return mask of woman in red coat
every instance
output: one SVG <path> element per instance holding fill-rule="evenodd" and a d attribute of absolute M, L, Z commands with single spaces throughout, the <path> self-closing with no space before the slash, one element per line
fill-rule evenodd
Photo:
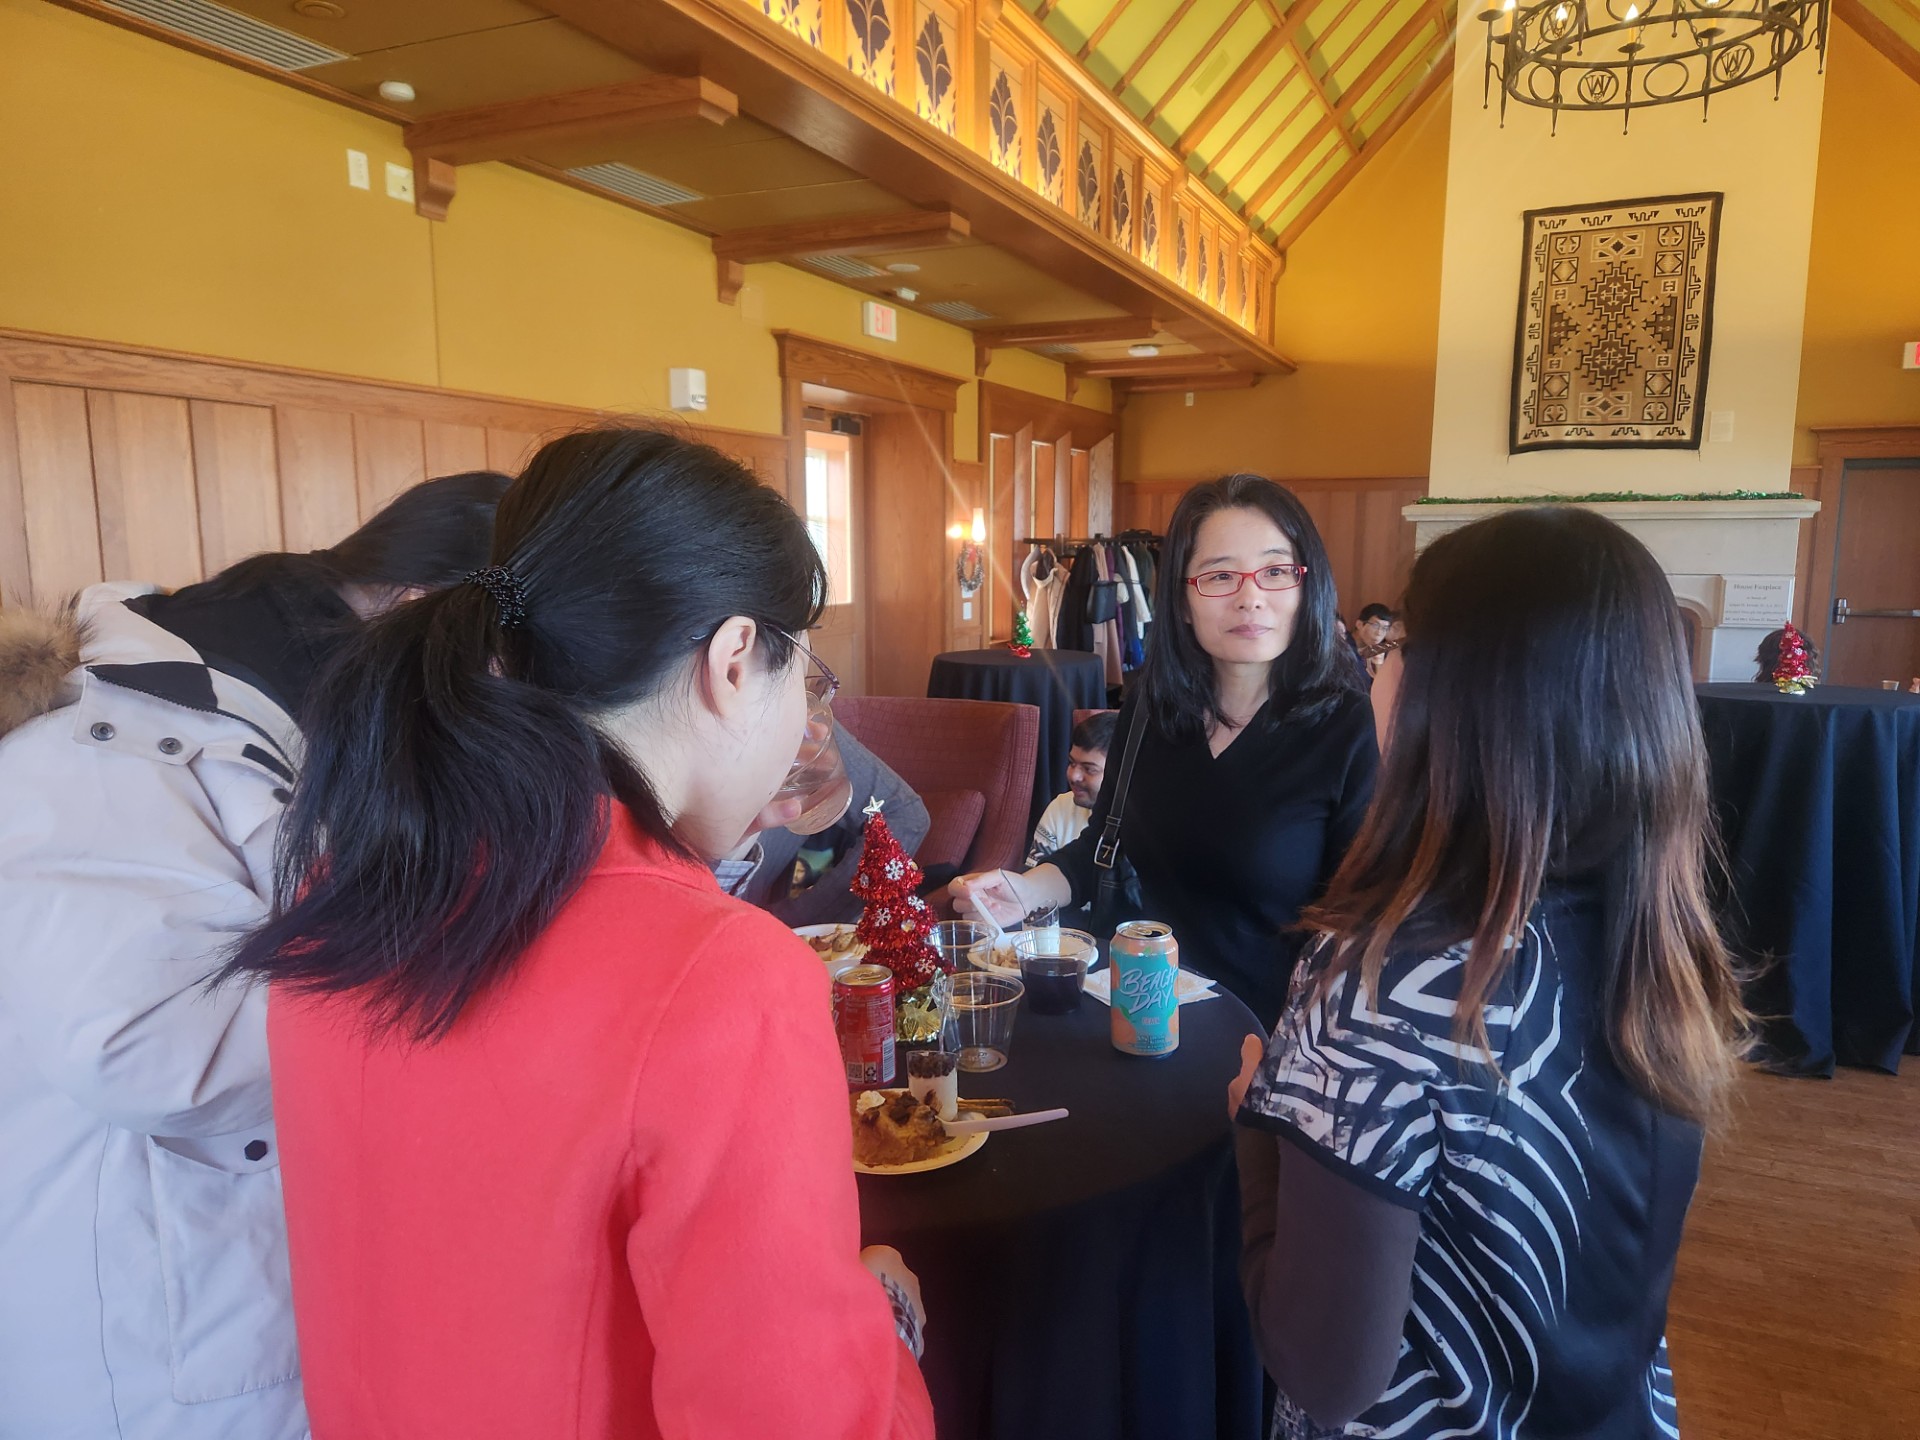
<path fill-rule="evenodd" d="M 630 428 L 569 435 L 544 447 L 499 505 L 491 567 L 375 622 L 321 685 L 308 720 L 308 756 L 283 829 L 279 905 L 231 967 L 274 980 L 269 1030 L 306 1396 L 317 1440 L 930 1437 L 932 1413 L 913 1355 L 921 1321 L 913 1278 L 891 1251 L 860 1252 L 846 1097 L 823 966 L 773 919 L 721 894 L 702 861 L 734 848 L 788 774 L 810 706 L 833 686 L 795 637 L 819 616 L 825 577 L 802 523 L 778 496 L 713 449 Z"/>

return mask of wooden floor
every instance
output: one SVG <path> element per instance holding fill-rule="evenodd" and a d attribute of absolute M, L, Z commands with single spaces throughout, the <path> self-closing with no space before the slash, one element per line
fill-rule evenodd
<path fill-rule="evenodd" d="M 1920 1436 L 1920 1059 L 1913 1059 L 1901 1077 L 1844 1069 L 1833 1082 L 1752 1075 L 1744 1081 L 1729 1128 L 1709 1143 L 1701 1186 L 1690 1215 L 1671 1300 L 1668 1330 L 1684 1440 L 1905 1440 Z"/>

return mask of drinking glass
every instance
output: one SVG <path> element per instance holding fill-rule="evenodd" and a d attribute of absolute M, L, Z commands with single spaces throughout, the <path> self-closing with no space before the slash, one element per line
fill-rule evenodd
<path fill-rule="evenodd" d="M 1012 939 L 1027 994 L 1028 1007 L 1036 1014 L 1055 1015 L 1069 1013 L 1078 1007 L 1088 971 L 1099 952 L 1093 935 L 1078 930 L 1054 928 L 1023 931 Z"/>
<path fill-rule="evenodd" d="M 801 836 L 821 833 L 843 818 L 852 801 L 852 789 L 835 736 L 831 707 L 822 704 L 810 708 L 800 750 L 789 770 L 788 777 L 772 798 L 778 800 L 800 798 L 806 803 L 801 815 L 783 827 Z"/>
<path fill-rule="evenodd" d="M 941 921 L 935 925 L 934 941 L 940 955 L 942 967 L 951 974 L 991 964 L 992 932 L 986 925 L 972 921 Z"/>
<path fill-rule="evenodd" d="M 1021 981 L 974 969 L 953 977 L 953 1009 L 960 1045 L 960 1069 L 972 1073 L 994 1071 L 1007 1064 L 1014 1018 L 1025 988 Z"/>

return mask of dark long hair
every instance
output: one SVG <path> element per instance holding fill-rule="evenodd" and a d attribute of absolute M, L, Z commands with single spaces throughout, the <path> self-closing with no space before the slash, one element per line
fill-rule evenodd
<path fill-rule="evenodd" d="M 1157 612 L 1141 677 L 1145 700 L 1156 728 L 1172 738 L 1194 738 L 1220 719 L 1213 659 L 1202 649 L 1189 622 L 1187 577 L 1201 523 L 1216 511 L 1250 508 L 1270 518 L 1292 544 L 1295 560 L 1307 567 L 1291 642 L 1272 665 L 1268 706 L 1260 723 L 1268 729 L 1293 718 L 1310 722 L 1324 717 L 1342 697 L 1364 689 L 1364 675 L 1340 649 L 1344 644 L 1337 629 L 1335 589 L 1326 550 L 1310 515 L 1293 493 L 1270 479 L 1251 474 L 1235 474 L 1194 486 L 1179 500 L 1163 543 L 1155 597 Z"/>
<path fill-rule="evenodd" d="M 516 577 L 524 593 L 524 620 L 505 629 L 495 596 L 477 584 L 458 584 L 404 604 L 366 626 L 329 670 L 309 709 L 306 761 L 280 832 L 274 915 L 241 945 L 224 975 L 253 974 L 310 991 L 361 993 L 375 1022 L 426 1039 L 445 1033 L 472 999 L 507 972 L 583 879 L 604 844 L 609 799 L 624 806 L 642 832 L 673 853 L 683 853 L 642 770 L 596 725 L 597 717 L 660 691 L 729 616 L 752 617 L 771 666 L 792 663 L 790 635 L 815 623 L 825 599 L 825 571 L 800 519 L 778 495 L 720 452 L 655 430 L 619 427 L 568 435 L 542 447 L 499 504 L 491 561 Z"/>
<path fill-rule="evenodd" d="M 1406 596 L 1404 666 L 1390 737 L 1366 820 L 1323 899 L 1303 919 L 1335 937 L 1320 986 L 1355 968 L 1372 988 L 1391 947 L 1469 943 L 1456 1019 L 1459 1039 L 1486 1046 L 1485 1005 L 1549 876 L 1585 877 L 1600 884 L 1606 915 L 1601 992 L 1610 1050 L 1638 1091 L 1673 1113 L 1702 1120 L 1716 1114 L 1747 1024 L 1735 972 L 1710 912 L 1707 873 L 1715 851 L 1705 755 L 1678 611 L 1665 576 L 1646 547 L 1614 523 L 1576 506 L 1522 509 L 1471 524 L 1434 542 L 1416 562 Z"/>
<path fill-rule="evenodd" d="M 203 596 L 212 599 L 301 581 L 337 590 L 350 584 L 382 589 L 436 588 L 459 581 L 490 550 L 495 508 L 511 482 L 507 475 L 489 471 L 474 471 L 432 479 L 401 492 L 352 533 L 332 547 L 308 552 L 273 552 L 251 556 L 226 568 L 201 586 Z"/>

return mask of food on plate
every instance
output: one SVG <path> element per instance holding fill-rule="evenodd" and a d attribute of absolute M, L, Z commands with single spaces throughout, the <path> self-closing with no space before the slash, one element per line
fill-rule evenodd
<path fill-rule="evenodd" d="M 856 938 L 855 926 L 839 926 L 825 934 L 808 934 L 801 937 L 823 960 L 832 961 L 849 958 L 859 953 L 864 953 L 866 946 Z"/>
<path fill-rule="evenodd" d="M 859 1164 L 872 1168 L 900 1166 L 933 1158 L 958 1142 L 949 1137 L 936 1111 L 907 1091 L 868 1091 L 857 1092 L 851 1100 L 854 1158 Z"/>

